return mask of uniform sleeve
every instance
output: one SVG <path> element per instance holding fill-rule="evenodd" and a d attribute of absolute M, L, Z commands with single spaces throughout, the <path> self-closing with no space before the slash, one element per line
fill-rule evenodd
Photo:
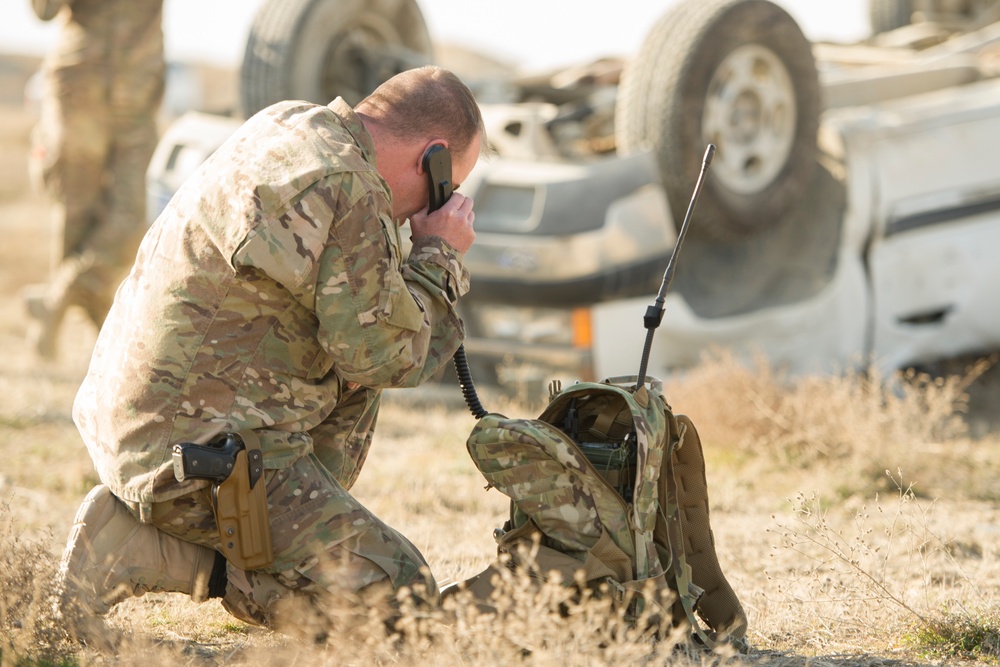
<path fill-rule="evenodd" d="M 390 205 L 385 192 L 359 177 L 341 173 L 325 177 L 308 187 L 278 215 L 251 233 L 236 253 L 234 264 L 255 266 L 285 287 L 302 306 L 315 314 L 317 340 L 331 358 L 340 378 L 372 388 L 416 386 L 433 375 L 453 356 L 465 333 L 454 304 L 468 289 L 469 279 L 460 254 L 440 238 L 429 238 L 413 249 L 407 262 L 402 261 L 398 229 L 390 215 Z"/>
<path fill-rule="evenodd" d="M 341 377 L 368 387 L 395 387 L 416 386 L 436 373 L 453 355 L 464 335 L 462 323 L 455 310 L 455 302 L 468 288 L 468 277 L 459 254 L 440 239 L 428 239 L 412 252 L 408 261 L 402 261 L 398 228 L 390 216 L 388 202 L 377 193 L 368 193 L 335 220 L 330 242 L 319 262 L 315 311 L 319 321 L 319 340 L 334 360 Z"/>

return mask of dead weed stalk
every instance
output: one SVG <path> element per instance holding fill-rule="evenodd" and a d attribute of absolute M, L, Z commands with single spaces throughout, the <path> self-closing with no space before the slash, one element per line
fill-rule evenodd
<path fill-rule="evenodd" d="M 894 476 L 887 469 L 886 474 L 895 490 L 892 502 L 886 505 L 877 493 L 871 505 L 866 504 L 856 511 L 847 525 L 833 517 L 818 495 L 799 494 L 792 502 L 794 519 L 791 523 L 776 520 L 781 541 L 780 548 L 790 553 L 797 565 L 788 574 L 773 577 L 779 580 L 779 592 L 796 599 L 795 585 L 804 581 L 811 589 L 811 602 L 824 601 L 839 605 L 844 618 L 863 619 L 870 616 L 875 624 L 879 623 L 875 610 L 889 604 L 916 622 L 925 634 L 944 635 L 952 622 L 933 609 L 940 604 L 930 594 L 935 585 L 940 588 L 941 572 L 950 571 L 955 576 L 948 592 L 954 600 L 959 592 L 981 598 L 976 586 L 954 557 L 950 543 L 933 529 L 930 521 L 935 503 L 921 503 L 899 469 Z M 914 591 L 914 578 L 920 587 Z"/>

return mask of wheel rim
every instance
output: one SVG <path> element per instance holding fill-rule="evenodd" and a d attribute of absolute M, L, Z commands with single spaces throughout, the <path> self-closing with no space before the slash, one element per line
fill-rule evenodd
<path fill-rule="evenodd" d="M 796 127 L 796 102 L 791 77 L 779 58 L 770 49 L 752 44 L 739 47 L 726 56 L 716 70 L 709 85 L 702 121 L 703 141 L 716 144 L 718 153 L 713 166 L 714 177 L 725 187 L 738 194 L 749 195 L 759 193 L 769 186 L 785 166 L 793 145 Z"/>

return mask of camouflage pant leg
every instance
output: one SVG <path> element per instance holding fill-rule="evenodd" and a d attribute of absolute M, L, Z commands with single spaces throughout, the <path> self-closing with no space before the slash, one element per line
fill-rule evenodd
<path fill-rule="evenodd" d="M 229 565 L 227 591 L 222 604 L 235 616 L 251 623 L 274 626 L 293 604 L 311 608 L 318 615 L 335 614 L 354 603 L 354 613 L 375 602 L 385 602 L 401 586 L 424 591 L 426 597 L 435 601 L 439 592 L 423 556 L 404 536 L 381 521 L 345 491 L 312 454 L 285 469 L 266 471 L 267 493 L 275 563 L 265 570 L 246 572 Z M 154 504 L 152 518 L 155 526 L 178 537 L 219 549 L 219 542 L 208 489 L 170 501 Z"/>
<path fill-rule="evenodd" d="M 71 304 L 82 306 L 94 322 L 100 327 L 109 309 L 117 286 L 131 265 L 146 228 L 145 173 L 157 140 L 154 110 L 122 113 L 109 109 L 106 100 L 92 98 L 95 93 L 78 82 L 58 79 L 58 96 L 47 101 L 38 130 L 48 165 L 45 181 L 54 199 L 55 216 L 60 238 L 55 251 L 56 272 L 46 296 L 48 308 L 58 313 Z"/>
<path fill-rule="evenodd" d="M 381 400 L 381 391 L 362 387 L 352 390 L 344 387 L 336 407 L 324 421 L 310 430 L 317 459 L 337 480 L 348 491 L 357 479 L 370 447 Z"/>
<path fill-rule="evenodd" d="M 107 182 L 104 166 L 108 159 L 112 136 L 102 82 L 73 70 L 48 73 L 46 82 L 52 93 L 42 101 L 41 118 L 33 134 L 36 144 L 35 153 L 41 163 L 38 169 L 43 186 L 53 199 L 57 238 L 53 258 L 56 264 L 80 252 L 85 238 L 103 216 L 103 195 Z"/>

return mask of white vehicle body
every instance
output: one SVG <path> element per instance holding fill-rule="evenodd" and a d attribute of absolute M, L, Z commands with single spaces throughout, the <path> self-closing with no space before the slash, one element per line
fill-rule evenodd
<path fill-rule="evenodd" d="M 1000 95 L 1000 81 L 990 80 L 874 104 L 826 111 L 823 118 L 823 132 L 841 142 L 848 199 L 835 269 L 828 284 L 817 294 L 800 302 L 719 319 L 699 318 L 680 295 L 668 295 L 662 327 L 656 335 L 651 367 L 662 373 L 694 363 L 707 348 L 716 347 L 763 353 L 774 363 L 794 373 L 829 372 L 871 362 L 885 370 L 1000 348 Z M 622 336 L 640 337 L 645 332 L 638 326 L 648 300 L 638 299 L 594 307 L 594 373 L 620 372 L 622 361 L 616 358 Z M 635 335 L 626 332 L 628 322 L 634 322 Z"/>

